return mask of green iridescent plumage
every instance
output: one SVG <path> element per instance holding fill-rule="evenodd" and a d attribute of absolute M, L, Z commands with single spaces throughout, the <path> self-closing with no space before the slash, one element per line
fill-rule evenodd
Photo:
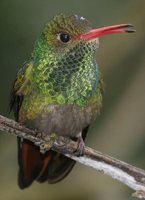
<path fill-rule="evenodd" d="M 90 124 L 96 117 L 96 116 L 100 111 L 102 100 L 103 83 L 102 76 L 98 68 L 96 61 L 96 53 L 98 46 L 98 39 L 88 41 L 79 39 L 79 36 L 84 33 L 89 32 L 91 29 L 89 22 L 85 19 L 76 15 L 70 15 L 60 14 L 53 18 L 44 28 L 35 44 L 34 49 L 29 59 L 19 71 L 15 82 L 11 100 L 11 107 L 14 111 L 16 120 L 27 127 L 39 131 L 45 135 L 49 135 L 53 134 L 66 136 L 73 139 L 78 140 L 78 148 L 81 154 L 83 151 L 85 138 Z M 18 182 L 21 189 L 27 187 L 35 180 L 42 182 L 47 181 L 50 183 L 55 183 L 63 179 L 71 170 L 75 163 L 76 162 L 58 153 L 49 150 L 44 154 L 40 153 L 40 149 L 30 142 L 30 141 L 18 139 L 18 153 L 19 173 Z"/>
<path fill-rule="evenodd" d="M 25 96 L 22 109 L 21 107 L 22 116 L 28 117 L 28 119 L 34 118 L 36 115 L 43 111 L 44 108 L 49 104 L 56 104 L 63 105 L 76 104 L 82 108 L 89 104 L 93 100 L 99 108 L 101 104 L 101 97 L 102 79 L 99 72 L 96 61 L 96 56 L 95 54 L 98 47 L 97 41 L 80 41 L 76 39 L 78 35 L 90 30 L 91 28 L 89 22 L 83 18 L 82 19 L 75 15 L 69 16 L 62 14 L 57 16 L 49 23 L 45 27 L 35 45 L 34 50 L 29 60 L 25 65 L 23 69 L 18 73 L 18 79 L 16 83 L 15 88 L 20 87 L 17 93 L 23 93 Z M 61 32 L 67 33 L 71 35 L 71 40 L 68 44 L 64 44 L 60 41 L 59 41 L 58 37 Z M 25 113 L 22 113 L 24 109 Z"/>
<path fill-rule="evenodd" d="M 77 15 L 69 15 L 61 14 L 54 17 L 44 28 L 35 44 L 34 49 L 30 57 L 23 67 L 20 69 L 15 82 L 11 100 L 11 108 L 13 108 L 15 115 L 15 119 L 27 127 L 39 131 L 47 137 L 49 135 L 64 136 L 78 142 L 78 146 L 77 151 L 78 155 L 82 155 L 84 150 L 84 141 L 90 125 L 100 111 L 102 102 L 103 84 L 103 79 L 96 62 L 96 52 L 99 46 L 98 37 L 108 34 L 130 32 L 135 32 L 130 28 L 133 27 L 129 24 L 114 25 L 97 29 L 92 29 L 89 22 L 84 18 Z M 51 150 L 51 141 L 44 145 L 45 147 L 50 148 L 43 154 L 41 153 L 39 147 L 27 140 L 19 138 L 18 141 L 18 154 L 19 174 L 18 181 L 20 188 L 26 188 L 35 180 L 42 182 L 48 181 L 50 183 L 55 183 L 63 179 L 71 170 L 75 163 L 73 160 Z"/>

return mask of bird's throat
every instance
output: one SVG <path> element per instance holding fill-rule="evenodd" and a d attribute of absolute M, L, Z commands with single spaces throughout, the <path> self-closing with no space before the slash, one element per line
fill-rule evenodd
<path fill-rule="evenodd" d="M 96 62 L 90 56 L 90 59 L 87 55 L 87 59 L 81 60 L 81 56 L 79 59 L 78 57 L 78 61 L 77 65 L 72 61 L 67 60 L 67 56 L 64 61 L 64 59 L 54 62 L 54 64 L 50 63 L 50 59 L 48 59 L 48 63 L 46 60 L 41 60 L 40 64 L 34 68 L 33 72 L 32 81 L 34 85 L 42 96 L 42 97 L 46 98 L 46 96 L 53 101 L 58 103 L 59 104 L 78 104 L 79 106 L 83 106 L 89 99 L 93 94 L 96 88 L 97 88 L 98 76 L 98 70 Z"/>

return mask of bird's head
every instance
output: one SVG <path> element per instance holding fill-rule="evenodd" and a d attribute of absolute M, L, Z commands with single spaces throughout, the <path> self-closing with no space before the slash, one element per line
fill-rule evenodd
<path fill-rule="evenodd" d="M 128 24 L 115 25 L 96 29 L 92 29 L 90 22 L 83 17 L 81 17 L 77 15 L 73 15 L 59 14 L 54 17 L 44 28 L 41 34 L 40 39 L 37 44 L 40 48 L 40 53 L 50 54 L 55 57 L 64 57 L 65 55 L 70 56 L 71 59 L 76 58 L 81 56 L 78 55 L 82 54 L 82 56 L 89 53 L 90 54 L 95 52 L 99 46 L 99 42 L 98 38 L 105 35 L 110 34 L 117 33 L 134 32 L 134 29 L 132 29 L 132 25 Z"/>
<path fill-rule="evenodd" d="M 46 25 L 42 31 L 40 36 L 35 45 L 31 60 L 33 64 L 31 80 L 32 82 L 37 83 L 37 87 L 53 96 L 55 92 L 55 98 L 57 98 L 61 93 L 63 97 L 67 95 L 67 101 L 71 103 L 84 99 L 84 103 L 88 97 L 92 95 L 96 88 L 98 83 L 99 77 L 99 72 L 96 61 L 96 51 L 99 46 L 99 40 L 98 38 L 104 35 L 116 33 L 133 32 L 132 26 L 127 24 L 117 25 L 101 28 L 96 29 L 92 29 L 89 21 L 84 18 L 77 15 L 71 15 L 61 14 L 56 16 Z"/>

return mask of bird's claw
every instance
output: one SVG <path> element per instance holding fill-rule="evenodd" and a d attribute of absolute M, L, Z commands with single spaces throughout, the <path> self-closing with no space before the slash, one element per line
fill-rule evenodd
<path fill-rule="evenodd" d="M 79 157 L 79 156 L 83 156 L 84 155 L 85 145 L 85 144 L 82 137 L 80 136 L 79 135 L 77 142 L 77 149 L 74 151 L 73 152 L 75 155 Z"/>
<path fill-rule="evenodd" d="M 54 133 L 52 133 L 52 134 L 48 136 L 48 140 L 46 137 L 46 142 L 43 142 L 39 144 L 40 148 L 40 152 L 44 154 L 45 152 L 50 150 L 52 147 L 54 143 L 57 138 L 56 134 Z"/>
<path fill-rule="evenodd" d="M 79 156 L 83 156 L 84 154 L 84 149 L 85 145 L 82 136 L 81 138 L 81 134 L 78 138 L 62 137 L 60 141 L 58 139 L 57 145 L 58 143 L 60 150 L 61 148 L 61 152 L 63 152 L 65 154 L 69 153 L 73 155 Z M 69 147 L 69 142 L 70 144 L 71 140 L 74 140 L 77 144 L 77 148 L 74 150 Z"/>
<path fill-rule="evenodd" d="M 46 151 L 50 150 L 52 146 L 48 141 L 48 143 L 46 142 L 42 143 L 41 143 L 40 147 L 40 151 L 42 154 L 46 153 Z"/>

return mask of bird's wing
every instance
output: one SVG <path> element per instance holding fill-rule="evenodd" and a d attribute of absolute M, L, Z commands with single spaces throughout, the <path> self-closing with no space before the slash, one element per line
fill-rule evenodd
<path fill-rule="evenodd" d="M 27 77 L 31 70 L 32 66 L 33 65 L 29 64 L 25 63 L 21 69 L 19 71 L 14 82 L 10 97 L 10 111 L 13 111 L 14 112 L 15 120 L 18 121 L 18 117 L 20 108 L 23 100 L 25 89 L 28 82 L 28 78 Z"/>

